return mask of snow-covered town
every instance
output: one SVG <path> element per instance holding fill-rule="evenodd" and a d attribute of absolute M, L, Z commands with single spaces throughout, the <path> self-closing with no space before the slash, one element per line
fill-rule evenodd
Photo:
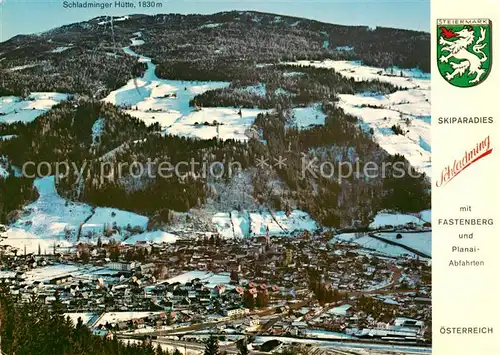
<path fill-rule="evenodd" d="M 340 231 L 296 229 L 290 231 L 289 235 L 270 235 L 269 230 L 242 238 L 226 238 L 219 232 L 200 234 L 196 237 L 179 236 L 166 232 L 143 232 L 122 240 L 107 237 L 101 224 L 102 234 L 94 230 L 96 243 L 81 242 L 71 246 L 64 244 L 41 244 L 29 239 L 30 250 L 22 248 L 23 239 L 19 240 L 18 248 L 2 247 L 0 280 L 11 292 L 26 300 L 36 295 L 48 305 L 58 302 L 66 315 L 76 323 L 80 320 L 95 333 L 102 336 L 137 339 L 149 336 L 166 344 L 177 344 L 179 333 L 189 342 L 195 342 L 211 333 L 230 338 L 254 336 L 256 350 L 269 340 L 278 339 L 278 344 L 298 341 L 327 343 L 348 340 L 362 344 L 368 341 L 382 344 L 389 341 L 411 345 L 423 344 L 430 334 L 430 213 L 426 211 L 417 215 L 380 213 L 366 231 Z M 129 229 L 134 220 L 127 218 Z M 215 220 L 220 224 L 220 212 Z M 45 223 L 52 219 L 45 215 Z M 8 229 L 2 226 L 3 235 Z M 115 223 L 116 232 L 121 228 Z"/>

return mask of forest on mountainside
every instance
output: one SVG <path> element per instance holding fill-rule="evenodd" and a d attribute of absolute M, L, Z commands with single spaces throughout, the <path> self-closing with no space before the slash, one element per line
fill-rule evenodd
<path fill-rule="evenodd" d="M 384 95 L 405 89 L 380 81 L 358 81 L 346 78 L 333 70 L 278 64 L 284 61 L 334 59 L 359 60 L 366 64 L 381 66 L 419 67 L 428 71 L 429 33 L 403 30 L 334 25 L 303 19 L 254 12 L 227 12 L 211 15 L 136 15 L 112 25 L 103 17 L 58 28 L 36 36 L 18 36 L 0 44 L 0 95 L 19 95 L 24 98 L 32 91 L 56 91 L 72 93 L 70 100 L 57 105 L 31 123 L 0 124 L 0 135 L 15 135 L 11 140 L 0 140 L 0 152 L 9 159 L 11 165 L 19 167 L 28 161 L 54 165 L 67 160 L 84 169 L 84 180 L 80 185 L 72 173 L 58 184 L 58 192 L 64 197 L 100 206 L 116 207 L 148 215 L 170 216 L 169 210 L 185 212 L 192 208 L 202 207 L 207 200 L 217 201 L 225 209 L 238 209 L 247 204 L 278 209 L 293 207 L 304 209 L 324 225 L 337 227 L 350 226 L 356 220 L 365 225 L 379 209 L 388 208 L 410 213 L 430 207 L 429 182 L 425 177 L 411 180 L 380 176 L 373 178 L 352 175 L 339 182 L 338 176 L 301 178 L 303 153 L 310 159 L 318 158 L 332 163 L 349 162 L 402 163 L 407 171 L 413 171 L 403 156 L 388 156 L 356 119 L 335 106 L 339 95 L 369 92 Z M 260 114 L 249 131 L 249 141 L 244 143 L 233 140 L 200 140 L 166 135 L 158 122 L 148 127 L 144 122 L 127 114 L 124 108 L 99 101 L 110 91 L 143 74 L 146 66 L 122 51 L 139 32 L 145 43 L 133 50 L 152 57 L 157 66 L 156 74 L 170 79 L 189 80 L 227 80 L 230 84 L 227 88 L 207 91 L 194 97 L 189 105 L 199 107 L 236 107 L 270 109 L 274 111 Z M 198 162 L 238 162 L 251 186 L 251 203 L 222 203 L 221 184 L 231 186 L 230 178 L 215 179 L 204 175 L 201 166 L 194 173 L 158 179 L 158 162 L 176 163 L 192 159 Z M 292 110 L 313 104 L 326 116 L 324 125 L 301 131 L 290 119 Z M 33 198 L 28 179 L 19 186 L 10 185 L 19 193 L 4 194 L 0 202 L 2 220 Z M 120 163 L 148 166 L 153 173 L 136 176 L 128 170 L 117 179 L 106 178 L 110 170 L 120 171 Z M 281 156 L 287 159 L 286 167 L 272 168 L 265 172 L 256 169 L 260 158 L 273 159 Z M 93 137 L 92 130 L 98 119 L 104 124 L 98 137 Z M 224 123 L 209 121 L 197 125 L 215 125 Z M 338 50 L 337 46 L 349 46 L 349 50 Z M 108 171 L 101 169 L 104 162 Z"/>
<path fill-rule="evenodd" d="M 112 23 L 104 17 L 60 27 L 38 35 L 20 35 L 0 44 L 0 72 L 1 76 L 0 95 L 12 95 L 25 96 L 28 92 L 51 91 L 79 94 L 100 99 L 110 91 L 122 86 L 129 80 L 138 77 L 144 72 L 145 66 L 123 52 L 123 47 L 131 45 L 130 39 L 140 34 L 145 43 L 133 49 L 150 57 L 157 66 L 157 76 L 170 79 L 195 80 L 259 81 L 257 64 L 309 59 L 359 60 L 365 64 L 385 68 L 395 66 L 406 68 L 418 67 L 425 72 L 430 72 L 430 33 L 398 29 L 384 28 L 373 29 L 363 26 L 342 26 L 293 17 L 273 15 L 249 11 L 245 12 L 227 12 L 208 15 L 132 15 L 128 20 Z M 337 48 L 353 48 L 347 50 Z"/>
<path fill-rule="evenodd" d="M 9 171 L 10 175 L 5 178 L 0 178 L 0 224 L 6 224 L 17 219 L 19 216 L 16 212 L 28 203 L 34 201 L 38 196 L 36 189 L 33 188 L 33 179 L 30 179 L 22 177 L 17 177 L 13 176 L 13 171 Z"/>
<path fill-rule="evenodd" d="M 307 211 L 320 222 L 329 226 L 349 226 L 356 220 L 366 224 L 377 211 L 384 208 L 415 212 L 429 207 L 428 181 L 424 179 L 378 177 L 370 180 L 362 176 L 351 176 L 339 182 L 335 178 L 310 177 L 301 179 L 302 153 L 333 162 L 375 161 L 378 165 L 398 158 L 408 171 L 413 170 L 403 157 L 392 158 L 376 144 L 370 134 L 359 127 L 357 118 L 346 114 L 335 106 L 338 93 L 378 92 L 389 93 L 402 89 L 383 82 L 357 82 L 325 69 L 295 67 L 295 76 L 285 76 L 293 68 L 282 66 L 273 71 L 270 67 L 260 78 L 271 94 L 263 96 L 245 90 L 246 86 L 233 85 L 226 89 L 209 91 L 194 98 L 190 104 L 205 106 L 242 106 L 273 108 L 275 113 L 259 114 L 253 128 L 254 135 L 247 144 L 231 140 L 200 140 L 160 134 L 161 128 L 158 123 L 148 127 L 140 120 L 132 117 L 116 106 L 92 100 L 74 99 L 55 106 L 48 112 L 30 123 L 0 124 L 0 133 L 14 135 L 13 139 L 0 142 L 0 149 L 16 167 L 27 161 L 57 163 L 69 160 L 79 167 L 85 167 L 83 185 L 76 186 L 77 177 L 71 174 L 58 185 L 59 192 L 65 197 L 90 203 L 94 205 L 115 207 L 150 215 L 166 210 L 185 211 L 203 205 L 207 198 L 218 199 L 219 192 L 210 187 L 214 181 L 203 175 L 202 166 L 198 166 L 196 174 L 158 178 L 159 163 L 167 162 L 174 166 L 181 161 L 220 162 L 238 162 L 244 171 L 254 168 L 260 158 L 287 157 L 287 167 L 273 170 L 266 174 L 253 174 L 253 198 L 261 205 L 279 209 L 292 205 Z M 321 103 L 320 108 L 326 116 L 325 125 L 301 131 L 290 122 L 290 110 L 295 107 L 306 106 L 312 103 Z M 131 166 L 135 163 L 150 164 L 149 175 L 132 177 L 128 168 L 116 179 L 106 178 L 111 169 L 115 172 L 121 171 L 119 165 Z M 93 125 L 100 118 L 104 123 L 98 142 L 94 142 L 91 133 Z M 278 192 L 269 190 L 268 183 L 277 177 L 286 185 Z M 19 207 L 19 202 L 6 203 L 5 215 Z M 271 88 L 281 88 L 288 95 L 273 95 Z M 226 205 L 226 209 L 239 209 L 239 205 Z M 108 165 L 107 171 L 102 170 L 103 161 Z"/>
<path fill-rule="evenodd" d="M 96 102 L 84 102 L 76 107 L 68 102 L 59 105 L 33 122 L 9 127 L 15 138 L 0 143 L 0 148 L 10 159 L 13 165 L 21 166 L 25 161 L 48 162 L 54 166 L 59 162 L 70 161 L 85 170 L 83 184 L 77 184 L 77 176 L 73 174 L 61 180 L 58 187 L 59 193 L 65 197 L 101 206 L 115 207 L 152 216 L 163 210 L 187 211 L 192 208 L 202 207 L 207 198 L 218 199 L 221 192 L 211 186 L 217 181 L 230 184 L 229 169 L 230 163 L 237 162 L 244 173 L 252 171 L 253 198 L 258 204 L 276 209 L 294 206 L 305 210 L 324 225 L 338 227 L 351 225 L 356 219 L 365 225 L 379 209 L 387 208 L 415 212 L 428 208 L 430 202 L 426 177 L 415 179 L 408 176 L 402 179 L 380 176 L 372 178 L 354 174 L 339 181 L 337 174 L 330 177 L 312 176 L 302 177 L 304 153 L 311 159 L 317 158 L 319 162 L 374 162 L 380 165 L 385 162 L 400 160 L 408 171 L 412 169 L 402 156 L 391 157 L 374 142 L 371 136 L 357 125 L 357 118 L 345 114 L 332 103 L 325 102 L 321 108 L 326 115 L 325 125 L 302 131 L 287 123 L 286 110 L 258 115 L 254 125 L 256 130 L 262 132 L 262 137 L 251 138 L 248 143 L 231 140 L 200 140 L 183 137 L 159 135 L 156 126 L 146 127 L 144 123 L 123 113 L 113 105 Z M 171 174 L 166 178 L 159 172 L 162 161 L 171 165 L 190 161 L 199 163 L 193 173 L 187 166 L 177 174 Z M 280 156 L 287 158 L 286 167 L 254 171 L 261 158 L 272 160 Z M 92 141 L 90 131 L 97 119 L 103 119 L 105 123 L 98 144 Z M 223 166 L 225 172 L 220 179 L 215 179 L 205 168 L 214 162 L 225 162 Z M 275 190 L 268 188 L 275 178 L 283 182 L 282 188 Z M 150 168 L 139 173 L 129 168 L 137 163 Z M 11 202 L 5 205 L 7 215 L 20 204 Z M 240 209 L 240 203 L 228 204 L 227 210 Z M 115 173 L 113 179 L 108 175 L 111 170 Z"/>
<path fill-rule="evenodd" d="M 368 92 L 373 92 L 385 95 L 406 89 L 394 86 L 390 83 L 376 80 L 366 81 L 357 81 L 353 78 L 347 78 L 331 69 L 288 65 L 278 65 L 276 66 L 268 66 L 254 69 L 253 77 L 242 80 L 233 80 L 232 84 L 226 88 L 207 91 L 194 97 L 191 101 L 192 106 L 196 105 L 206 107 L 236 107 L 269 109 L 276 108 L 278 111 L 293 107 L 310 105 L 315 102 L 337 102 L 337 94 L 354 94 Z"/>

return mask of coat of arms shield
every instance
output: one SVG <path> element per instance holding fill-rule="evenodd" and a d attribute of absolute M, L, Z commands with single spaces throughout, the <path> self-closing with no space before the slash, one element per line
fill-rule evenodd
<path fill-rule="evenodd" d="M 490 19 L 438 19 L 437 24 L 437 62 L 439 71 L 442 77 L 450 84 L 457 87 L 466 88 L 475 86 L 485 81 L 491 71 L 492 59 L 492 25 Z"/>

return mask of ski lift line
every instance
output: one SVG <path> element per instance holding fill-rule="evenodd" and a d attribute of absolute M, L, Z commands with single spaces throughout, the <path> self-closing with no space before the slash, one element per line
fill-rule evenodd
<path fill-rule="evenodd" d="M 267 208 L 267 209 L 275 223 L 279 226 L 282 231 L 286 233 L 289 231 L 285 229 L 277 220 L 272 212 L 270 208 Z M 267 200 L 269 201 L 270 196 L 274 189 L 274 181 L 271 186 L 267 195 Z"/>
<path fill-rule="evenodd" d="M 113 22 L 114 17 L 113 16 L 109 16 L 110 20 L 109 22 L 110 26 L 113 44 L 113 48 L 114 54 L 118 56 L 118 51 L 114 29 L 114 20 Z M 140 92 L 139 89 L 137 82 L 137 77 L 133 76 L 135 77 L 133 78 L 135 87 L 138 93 Z M 118 79 L 119 75 L 116 76 L 115 85 L 118 81 Z M 98 47 L 97 47 L 93 50 L 96 51 Z M 121 73 L 121 69 L 119 73 L 120 75 Z M 132 73 L 128 73 L 131 74 L 132 77 Z M 98 92 L 95 94 L 96 95 Z"/>
<path fill-rule="evenodd" d="M 268 209 L 269 212 L 271 216 L 275 222 L 283 231 L 284 232 L 288 232 L 288 230 L 286 229 L 279 223 L 270 209 Z"/>
<path fill-rule="evenodd" d="M 114 29 L 113 16 L 109 16 L 111 17 L 110 21 L 112 37 L 113 41 L 113 47 L 115 51 L 115 54 L 117 54 L 116 42 L 115 38 Z"/>
<path fill-rule="evenodd" d="M 236 238 L 235 229 L 234 224 L 232 218 L 232 213 L 230 210 L 229 215 L 229 220 L 231 225 L 233 236 L 233 238 Z"/>

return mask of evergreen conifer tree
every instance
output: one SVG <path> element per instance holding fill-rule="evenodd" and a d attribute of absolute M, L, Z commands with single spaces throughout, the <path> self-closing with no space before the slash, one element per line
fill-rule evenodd
<path fill-rule="evenodd" d="M 215 336 L 211 335 L 205 342 L 205 346 L 204 355 L 218 355 L 220 354 L 218 340 Z"/>

